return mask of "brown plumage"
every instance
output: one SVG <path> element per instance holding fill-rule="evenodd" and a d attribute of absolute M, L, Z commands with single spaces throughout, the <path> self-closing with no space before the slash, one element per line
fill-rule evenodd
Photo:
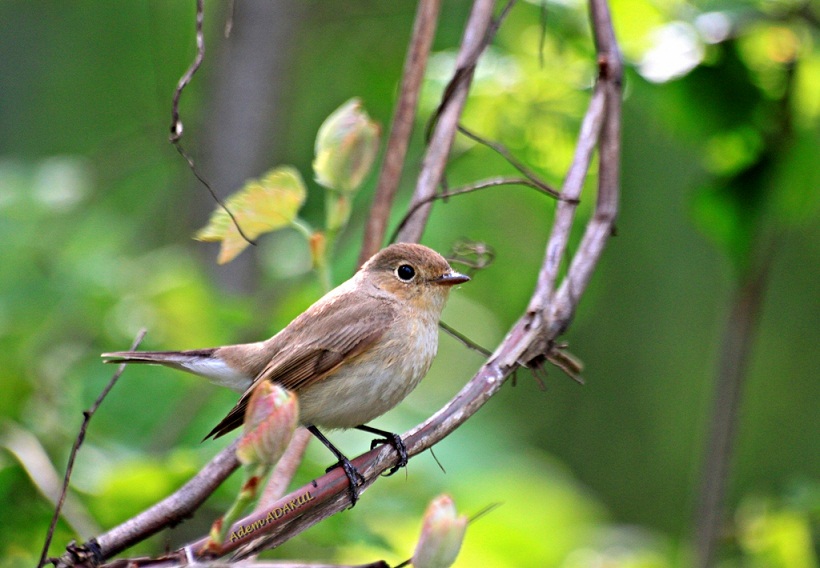
<path fill-rule="evenodd" d="M 402 243 L 389 246 L 372 257 L 353 277 L 324 296 L 272 338 L 261 342 L 185 351 L 141 352 L 119 352 L 102 354 L 107 362 L 146 363 L 161 364 L 207 377 L 216 383 L 244 392 L 236 406 L 207 436 L 220 437 L 243 423 L 246 404 L 255 386 L 262 381 L 272 381 L 296 393 L 300 401 L 300 420 L 303 425 L 333 428 L 349 428 L 364 424 L 395 406 L 416 386 L 429 368 L 437 349 L 438 321 L 451 286 L 470 279 L 454 272 L 445 259 L 434 251 L 421 245 Z"/>

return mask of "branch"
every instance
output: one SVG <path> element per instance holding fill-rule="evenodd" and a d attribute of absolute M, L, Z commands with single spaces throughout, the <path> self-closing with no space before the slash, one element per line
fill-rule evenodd
<path fill-rule="evenodd" d="M 385 235 L 388 218 L 396 192 L 398 188 L 415 117 L 420 92 L 425 70 L 436 28 L 440 5 L 440 0 L 420 0 L 418 7 L 412 36 L 406 59 L 396 108 L 374 199 L 366 226 L 358 264 L 362 264 L 380 249 Z"/>
<path fill-rule="evenodd" d="M 605 39 L 597 42 L 601 67 L 598 82 L 581 128 L 576 155 L 561 192 L 568 200 L 579 196 L 595 144 L 600 148 L 598 195 L 594 212 L 567 274 L 556 295 L 554 304 L 544 303 L 552 293 L 553 281 L 539 277 L 530 305 L 545 306 L 551 309 L 528 310 L 512 328 L 495 352 L 463 389 L 441 410 L 418 427 L 403 435 L 409 456 L 414 456 L 433 446 L 463 423 L 500 389 L 506 379 L 520 366 L 548 356 L 552 352 L 555 339 L 568 325 L 587 282 L 608 238 L 612 234 L 619 196 L 620 103 L 621 64 L 611 27 L 608 8 L 604 0 L 592 0 L 591 13 L 596 35 Z M 240 559 L 280 544 L 323 519 L 347 507 L 346 478 L 338 469 L 280 499 L 270 510 L 246 518 L 232 527 L 233 535 L 223 551 Z M 390 447 L 380 447 L 356 458 L 353 463 L 365 478 L 362 488 L 364 492 L 382 473 L 395 464 L 397 458 Z M 556 209 L 556 230 L 551 234 L 541 272 L 554 265 L 553 255 L 558 243 L 567 243 L 576 205 L 571 201 L 561 201 Z M 194 554 L 204 543 L 204 539 L 185 547 L 188 554 Z"/>
<path fill-rule="evenodd" d="M 190 516 L 239 465 L 235 452 L 238 439 L 224 449 L 187 483 L 173 494 L 140 514 L 79 547 L 72 547 L 55 564 L 57 568 L 66 568 L 74 566 L 94 566 L 90 552 L 97 551 L 100 559 L 109 558 L 169 526 L 173 526 Z"/>
<path fill-rule="evenodd" d="M 250 561 L 237 563 L 219 562 L 213 562 L 206 564 L 189 565 L 193 568 L 391 568 L 386 562 L 381 560 L 365 564 L 350 565 L 344 564 L 311 563 L 269 560 L 257 562 Z M 99 568 L 177 568 L 181 566 L 177 557 L 173 556 L 167 556 L 153 559 L 148 557 L 118 560 L 103 565 Z"/>
<path fill-rule="evenodd" d="M 66 498 L 68 487 L 77 453 L 85 438 L 89 422 L 103 401 L 116 384 L 125 369 L 125 364 L 120 364 L 106 386 L 98 396 L 90 408 L 83 412 L 83 419 L 80 429 L 70 453 L 65 475 L 55 510 L 50 523 L 38 564 L 38 568 L 42 567 L 45 563 L 51 541 Z M 146 329 L 141 329 L 138 333 L 131 346 L 131 350 L 136 349 L 142 341 L 146 333 Z"/>
<path fill-rule="evenodd" d="M 466 27 L 456 62 L 456 70 L 453 78 L 445 91 L 444 97 L 438 112 L 412 200 L 412 205 L 430 198 L 434 194 L 443 174 L 478 59 L 488 42 L 488 33 L 491 28 L 494 0 L 475 0 Z M 398 240 L 406 242 L 419 242 L 432 205 L 427 203 L 420 207 L 398 234 Z"/>
<path fill-rule="evenodd" d="M 196 9 L 196 44 L 197 50 L 194 60 L 180 79 L 174 91 L 172 99 L 172 121 L 170 129 L 171 133 L 169 139 L 174 145 L 181 140 L 184 130 L 183 124 L 180 117 L 179 106 L 181 95 L 183 91 L 191 81 L 203 62 L 205 53 L 205 48 L 203 28 L 204 16 L 204 0 L 197 0 Z"/>
<path fill-rule="evenodd" d="M 588 225 L 566 277 L 554 299 L 553 292 L 561 261 L 564 257 L 576 206 L 572 201 L 559 202 L 556 209 L 556 218 L 548 245 L 546 259 L 539 276 L 539 285 L 548 291 L 544 297 L 545 303 L 531 302 L 529 310 L 544 310 L 550 305 L 550 314 L 545 314 L 550 321 L 551 332 L 562 333 L 574 313 L 575 300 L 585 289 L 606 240 L 612 232 L 618 207 L 619 193 L 622 61 L 615 37 L 606 0 L 590 0 L 590 11 L 599 67 L 599 78 L 584 120 L 575 155 L 562 188 L 562 195 L 569 200 L 579 196 L 588 170 L 595 144 L 599 137 L 599 162 L 597 202 L 593 218 Z"/>
<path fill-rule="evenodd" d="M 530 182 L 545 192 L 559 199 L 562 197 L 560 193 L 541 180 L 534 172 L 519 160 L 504 146 L 498 143 L 488 140 L 469 130 L 462 125 L 458 125 L 458 131 L 472 140 L 488 147 L 500 155 L 527 178 Z"/>

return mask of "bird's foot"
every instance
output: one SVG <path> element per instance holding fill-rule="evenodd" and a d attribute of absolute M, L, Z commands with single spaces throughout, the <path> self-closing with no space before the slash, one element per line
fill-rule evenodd
<path fill-rule="evenodd" d="M 326 472 L 329 472 L 337 467 L 341 467 L 343 470 L 348 480 L 349 484 L 348 490 L 351 501 L 351 508 L 355 506 L 359 498 L 359 494 L 358 487 L 364 483 L 365 479 L 361 473 L 357 469 L 346 457 L 342 457 L 339 462 L 327 468 Z"/>
<path fill-rule="evenodd" d="M 400 469 L 404 467 L 408 464 L 408 457 L 406 445 L 400 436 L 394 433 L 384 432 L 384 438 L 376 439 L 371 442 L 371 450 L 377 446 L 383 444 L 390 444 L 395 450 L 399 457 L 398 463 L 391 468 L 388 472 L 383 475 L 390 476 L 394 474 Z"/>

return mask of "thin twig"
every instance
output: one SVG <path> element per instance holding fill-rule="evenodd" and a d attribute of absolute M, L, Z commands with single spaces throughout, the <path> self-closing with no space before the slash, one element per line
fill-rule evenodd
<path fill-rule="evenodd" d="M 181 145 L 184 128 L 180 115 L 179 106 L 180 99 L 183 91 L 190 83 L 194 75 L 200 68 L 204 59 L 205 51 L 205 46 L 203 26 L 204 18 L 204 0 L 197 0 L 196 9 L 196 44 L 197 50 L 193 61 L 179 81 L 174 91 L 172 99 L 172 119 L 169 140 L 183 158 L 198 181 L 204 185 L 214 200 L 228 215 L 242 238 L 251 245 L 256 246 L 256 242 L 247 237 L 233 214 L 218 196 L 211 186 L 198 171 L 193 160 Z"/>
<path fill-rule="evenodd" d="M 200 67 L 204 59 L 205 51 L 204 34 L 203 30 L 204 12 L 204 0 L 197 0 L 196 9 L 196 44 L 197 50 L 194 60 L 180 79 L 175 89 L 172 99 L 172 120 L 170 130 L 171 134 L 169 140 L 175 144 L 182 138 L 184 128 L 180 117 L 179 106 L 181 95 L 186 86 L 190 83 L 194 75 Z"/>
<path fill-rule="evenodd" d="M 59 559 L 56 568 L 67 568 L 77 566 L 87 566 L 81 555 L 91 556 L 87 553 L 92 549 L 99 551 L 97 555 L 107 559 L 167 527 L 175 525 L 190 516 L 239 465 L 236 455 L 237 439 L 218 454 L 188 482 L 170 496 L 134 517 L 83 545 L 70 550 Z"/>
<path fill-rule="evenodd" d="M 422 207 L 438 199 L 445 199 L 456 196 L 470 193 L 488 188 L 509 185 L 519 185 L 532 188 L 553 197 L 557 196 L 550 190 L 547 190 L 541 185 L 526 178 L 497 177 L 476 182 L 450 190 L 431 194 L 411 204 L 407 212 L 402 218 L 391 236 L 391 242 L 400 239 L 401 232 L 405 229 L 415 213 Z M 558 199 L 563 200 L 564 198 L 557 194 Z M 572 201 L 577 204 L 578 199 Z"/>
<path fill-rule="evenodd" d="M 444 322 L 440 320 L 439 327 L 451 336 L 470 349 L 475 351 L 487 357 L 492 355 L 491 351 L 479 345 L 471 340 L 466 336 Z"/>
<path fill-rule="evenodd" d="M 458 131 L 478 143 L 486 146 L 493 150 L 500 155 L 534 184 L 547 193 L 558 199 L 562 197 L 561 193 L 553 188 L 541 179 L 530 169 L 513 155 L 506 147 L 499 143 L 488 140 L 471 131 L 459 124 Z"/>
<path fill-rule="evenodd" d="M 214 200 L 226 213 L 230 218 L 242 238 L 252 246 L 256 246 L 258 244 L 246 235 L 239 224 L 237 219 L 227 206 L 225 202 L 219 197 L 206 179 L 199 172 L 193 160 L 184 149 L 180 141 L 172 143 L 178 152 L 186 161 L 191 171 L 199 182 L 204 185 Z"/>
<path fill-rule="evenodd" d="M 497 17 L 492 19 L 486 29 L 481 43 L 476 46 L 474 51 L 467 56 L 463 65 L 458 65 L 453 76 L 445 87 L 440 103 L 427 123 L 425 130 L 425 141 L 429 143 L 434 129 L 442 113 L 459 87 L 466 81 L 468 88 L 481 54 L 492 41 L 500 26 L 517 0 L 509 0 Z"/>
<path fill-rule="evenodd" d="M 37 568 L 43 567 L 46 562 L 49 547 L 66 498 L 67 492 L 77 453 L 85 438 L 89 422 L 103 401 L 125 371 L 126 365 L 120 364 L 105 387 L 88 410 L 83 411 L 83 421 L 70 453 L 65 475 L 59 497 L 49 526 Z M 135 338 L 130 349 L 135 350 L 142 341 L 148 330 L 142 328 Z"/>
<path fill-rule="evenodd" d="M 420 0 L 418 6 L 412 35 L 405 62 L 399 95 L 394 113 L 390 134 L 373 202 L 366 226 L 359 261 L 359 266 L 380 249 L 385 235 L 389 215 L 400 181 L 408 146 L 412 131 L 425 70 L 436 28 L 441 0 Z"/>

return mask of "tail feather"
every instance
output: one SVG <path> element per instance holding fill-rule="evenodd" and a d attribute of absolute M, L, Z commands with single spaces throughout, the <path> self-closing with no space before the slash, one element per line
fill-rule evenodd
<path fill-rule="evenodd" d="M 182 364 L 205 360 L 212 358 L 216 348 L 203 349 L 184 351 L 125 351 L 105 353 L 101 355 L 105 363 L 135 363 L 158 364 L 170 366 L 179 368 Z"/>
<path fill-rule="evenodd" d="M 253 378 L 231 366 L 215 354 L 218 348 L 203 349 L 180 351 L 126 351 L 105 353 L 101 355 L 105 363 L 121 363 L 158 364 L 184 371 L 204 377 L 217 384 L 242 393 L 250 385 Z"/>

